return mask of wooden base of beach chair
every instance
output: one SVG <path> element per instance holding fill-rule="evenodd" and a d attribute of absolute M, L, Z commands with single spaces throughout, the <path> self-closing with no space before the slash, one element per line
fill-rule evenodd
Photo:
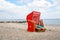
<path fill-rule="evenodd" d="M 34 31 L 39 32 L 45 32 L 46 30 L 46 28 L 36 28 L 36 30 Z"/>
<path fill-rule="evenodd" d="M 41 31 L 44 32 L 46 31 L 46 28 L 42 28 Z"/>

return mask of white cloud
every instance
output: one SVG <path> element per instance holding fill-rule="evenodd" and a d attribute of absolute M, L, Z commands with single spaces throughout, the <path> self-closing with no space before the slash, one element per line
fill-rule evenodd
<path fill-rule="evenodd" d="M 60 0 L 54 0 L 54 4 L 55 6 L 60 5 Z"/>
<path fill-rule="evenodd" d="M 28 6 L 40 7 L 43 8 L 48 8 L 52 6 L 52 4 L 44 0 L 39 0 L 41 1 L 33 1 L 33 2 L 28 4 Z"/>
<path fill-rule="evenodd" d="M 41 18 L 46 18 L 46 15 L 45 14 L 47 13 L 47 9 L 48 9 L 53 6 L 52 5 L 51 3 L 46 1 L 47 0 L 35 0 L 31 3 L 28 3 L 28 7 L 29 7 L 33 10 L 35 10 L 41 12 Z"/>
<path fill-rule="evenodd" d="M 20 19 L 20 18 L 25 18 L 25 16 L 26 14 L 25 13 L 27 13 L 29 10 L 26 6 L 17 6 L 17 5 L 10 3 L 4 0 L 2 1 L 2 0 L 0 0 L 0 10 L 6 10 L 7 11 L 10 12 L 10 13 L 8 13 L 8 15 L 7 15 L 7 13 L 5 12 L 3 14 L 5 14 L 5 16 L 8 16 L 9 19 L 12 16 L 13 19 L 14 19 L 13 17 L 15 17 L 15 14 L 17 15 L 17 16 Z M 12 14 L 15 13 L 14 16 Z M 10 17 L 8 15 L 10 15 Z M 11 15 L 10 14 L 11 13 Z M 1 13 L 1 12 L 0 13 Z"/>
<path fill-rule="evenodd" d="M 60 7 L 57 7 L 56 5 L 60 6 L 58 4 L 59 4 L 59 1 L 54 0 L 54 3 L 52 4 L 51 3 L 44 0 L 34 0 L 33 2 L 30 3 L 28 3 L 27 7 L 26 5 L 23 5 L 23 6 L 17 6 L 17 5 L 8 2 L 4 0 L 0 0 L 0 10 L 5 10 L 8 11 L 8 13 L 7 12 L 2 13 L 0 12 L 0 18 L 2 18 L 2 16 L 3 16 L 3 18 L 11 18 L 14 19 L 15 17 L 20 19 L 21 18 L 21 19 L 25 19 L 27 14 L 34 10 L 41 12 L 41 18 L 52 18 L 52 16 L 53 16 L 53 18 L 58 18 L 59 16 L 57 16 L 60 13 L 59 11 L 60 11 Z M 51 7 L 56 6 L 55 9 L 57 9 L 54 11 L 52 9 L 51 10 L 49 10 Z M 58 13 L 57 15 L 56 13 Z M 55 15 L 54 17 L 53 15 Z M 57 17 L 55 17 L 56 15 Z M 13 14 L 15 14 L 13 15 Z M 1 16 L 1 15 L 3 15 Z M 52 10 L 52 11 L 51 10 Z M 53 11 L 53 12 L 52 11 Z M 56 13 L 55 13 L 56 12 Z M 5 15 L 5 16 L 4 15 Z M 52 16 L 51 16 L 52 15 Z"/>
<path fill-rule="evenodd" d="M 37 0 L 33 1 L 33 2 L 28 4 L 28 6 L 29 6 L 34 8 L 32 8 L 33 10 L 37 10 L 41 12 L 41 18 L 43 18 L 43 19 L 54 19 L 54 18 L 60 18 L 59 14 L 60 15 L 60 0 L 53 0 L 53 3 L 51 3 L 45 0 L 40 0 L 40 1 L 37 1 Z M 54 7 L 52 8 L 52 7 Z M 53 8 L 55 8 L 53 9 Z"/>

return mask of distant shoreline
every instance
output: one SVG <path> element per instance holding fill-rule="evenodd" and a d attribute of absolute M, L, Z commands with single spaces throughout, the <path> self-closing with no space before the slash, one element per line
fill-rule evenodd
<path fill-rule="evenodd" d="M 26 23 L 26 21 L 0 21 L 0 23 Z"/>
<path fill-rule="evenodd" d="M 56 25 L 54 26 L 58 25 L 57 26 L 59 25 L 60 27 L 60 19 L 44 19 L 46 20 L 43 19 L 44 26 L 45 25 Z M 0 23 L 26 23 L 26 20 L 24 19 L 19 20 L 21 19 L 15 19 L 17 20 L 11 19 L 13 20 L 0 20 Z"/>

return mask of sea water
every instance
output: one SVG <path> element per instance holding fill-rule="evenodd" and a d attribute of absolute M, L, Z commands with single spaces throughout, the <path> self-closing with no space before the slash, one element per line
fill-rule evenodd
<path fill-rule="evenodd" d="M 60 19 L 45 19 L 43 20 L 44 24 L 53 25 L 60 25 Z"/>
<path fill-rule="evenodd" d="M 60 19 L 42 19 L 44 24 L 51 25 L 60 25 Z M 24 19 L 3 19 L 5 20 L 1 19 L 0 21 L 19 21 L 17 22 L 22 21 L 27 21 Z"/>

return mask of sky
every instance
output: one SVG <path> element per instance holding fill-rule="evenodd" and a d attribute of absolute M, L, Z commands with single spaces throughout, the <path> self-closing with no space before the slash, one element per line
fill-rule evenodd
<path fill-rule="evenodd" d="M 41 14 L 41 19 L 60 19 L 60 0 L 0 0 L 0 19 L 26 19 L 26 17 L 30 12 L 35 11 L 42 13 Z"/>

